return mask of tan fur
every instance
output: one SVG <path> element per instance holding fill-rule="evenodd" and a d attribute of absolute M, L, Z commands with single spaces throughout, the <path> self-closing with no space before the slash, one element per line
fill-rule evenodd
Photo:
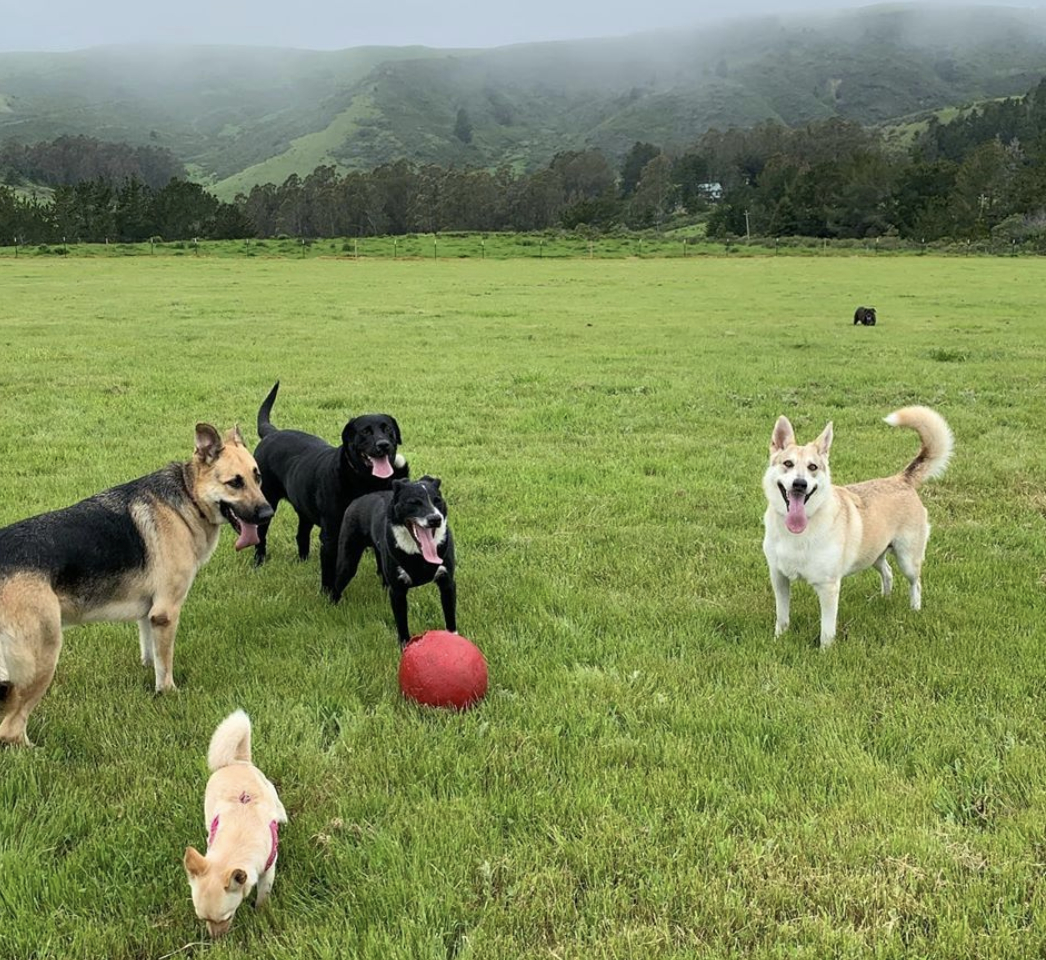
<path fill-rule="evenodd" d="M 218 828 L 205 856 L 192 847 L 187 847 L 183 860 L 197 917 L 206 921 L 210 934 L 217 938 L 229 931 L 235 911 L 257 885 L 255 906 L 260 907 L 266 899 L 274 882 L 276 859 L 266 871 L 266 864 L 273 850 L 270 823 L 287 823 L 287 815 L 273 785 L 250 760 L 250 722 L 244 711 L 236 711 L 222 722 L 213 735 L 208 754 L 209 765 L 213 771 L 207 785 L 205 797 L 205 824 L 208 831 L 217 816 Z"/>
<path fill-rule="evenodd" d="M 61 647 L 63 627 L 101 621 L 138 621 L 142 664 L 154 666 L 156 692 L 173 690 L 173 649 L 180 611 L 197 571 L 214 552 L 224 520 L 219 505 L 223 501 L 249 512 L 265 502 L 259 485 L 256 465 L 237 428 L 230 430 L 223 439 L 210 424 L 197 424 L 194 457 L 182 466 L 187 495 L 177 509 L 155 500 L 136 502 L 131 515 L 144 540 L 147 560 L 145 569 L 126 573 L 111 587 L 109 599 L 103 604 L 85 605 L 83 599 L 52 588 L 49 580 L 35 571 L 17 572 L 0 579 L 0 678 L 11 684 L 6 699 L 1 705 L 0 744 L 29 745 L 25 727 L 29 714 L 43 696 L 53 676 Z M 237 476 L 244 477 L 243 489 L 231 490 L 226 482 Z"/>
<path fill-rule="evenodd" d="M 770 464 L 762 481 L 768 504 L 765 519 L 764 551 L 769 565 L 777 609 L 775 632 L 778 636 L 788 628 L 791 583 L 798 578 L 809 582 L 818 594 L 821 608 L 820 645 L 827 648 L 835 639 L 839 591 L 842 578 L 873 566 L 880 573 L 883 596 L 890 594 L 893 578 L 886 554 L 892 550 L 909 583 L 912 609 L 921 608 L 921 569 L 930 528 L 917 489 L 923 480 L 942 473 L 950 457 L 953 441 L 950 429 L 940 416 L 926 407 L 908 407 L 891 414 L 885 422 L 917 430 L 923 445 L 918 455 L 904 470 L 894 476 L 838 487 L 831 484 L 828 456 L 834 434 L 831 423 L 815 442 L 799 446 L 787 417 L 779 417 L 770 442 Z M 786 523 L 790 508 L 787 503 L 799 482 L 809 494 L 805 502 L 806 527 L 795 533 Z"/>

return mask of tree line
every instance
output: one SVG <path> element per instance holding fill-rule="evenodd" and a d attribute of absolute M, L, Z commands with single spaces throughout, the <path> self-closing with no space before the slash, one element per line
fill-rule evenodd
<path fill-rule="evenodd" d="M 47 199 L 27 198 L 10 186 L 0 188 L 0 241 L 15 236 L 34 242 L 208 238 L 362 236 L 471 231 L 659 229 L 669 223 L 705 218 L 710 236 L 805 236 L 846 239 L 894 236 L 917 240 L 1000 238 L 1046 242 L 1046 79 L 1024 97 L 989 103 L 944 123 L 931 118 L 905 149 L 852 122 L 834 118 L 795 129 L 768 122 L 747 130 L 708 131 L 689 150 L 672 152 L 638 141 L 616 167 L 598 149 L 563 151 L 541 170 L 446 168 L 403 160 L 365 171 L 343 173 L 324 165 L 305 176 L 291 175 L 281 184 L 259 184 L 230 203 L 222 203 L 200 186 L 175 176 L 158 185 L 140 172 L 100 175 L 69 183 L 60 181 L 57 158 L 69 154 L 71 137 L 49 154 L 55 192 Z"/>

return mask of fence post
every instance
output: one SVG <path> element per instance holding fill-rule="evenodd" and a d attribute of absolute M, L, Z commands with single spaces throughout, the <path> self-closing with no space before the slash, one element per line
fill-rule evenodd
<path fill-rule="evenodd" d="M 437 239 L 434 233 L 433 246 L 434 253 L 433 255 L 435 261 L 437 258 Z"/>
<path fill-rule="evenodd" d="M 485 259 L 485 239 L 481 237 L 481 259 Z"/>

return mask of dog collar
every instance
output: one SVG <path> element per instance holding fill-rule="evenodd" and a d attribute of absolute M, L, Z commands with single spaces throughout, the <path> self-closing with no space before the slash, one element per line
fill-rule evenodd
<path fill-rule="evenodd" d="M 278 850 L 278 822 L 274 820 L 270 822 L 271 844 L 271 849 L 262 873 L 269 871 L 276 859 Z M 210 825 L 207 843 L 208 849 L 213 844 L 219 828 L 220 816 L 215 816 Z M 245 801 L 241 795 L 241 802 L 249 802 L 250 798 Z"/>

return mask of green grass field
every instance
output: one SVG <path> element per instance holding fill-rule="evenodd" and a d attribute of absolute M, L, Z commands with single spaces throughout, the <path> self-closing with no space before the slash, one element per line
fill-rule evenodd
<path fill-rule="evenodd" d="M 398 696 L 392 614 L 368 562 L 337 609 L 320 599 L 318 561 L 295 562 L 293 513 L 283 506 L 272 528 L 269 565 L 256 572 L 227 533 L 187 599 L 174 656 L 179 693 L 155 699 L 151 671 L 140 667 L 134 624 L 70 629 L 53 686 L 29 722 L 36 750 L 0 752 L 0 958 L 233 958 L 1040 957 L 1046 948 L 1046 467 L 1039 435 L 1046 418 L 1043 260 L 903 258 L 347 262 L 339 259 L 37 258 L 0 260 L 0 524 L 58 507 L 191 454 L 194 422 L 240 423 L 252 444 L 257 406 L 275 379 L 283 381 L 273 422 L 335 438 L 348 415 L 383 409 L 399 419 L 414 472 L 441 475 L 459 550 L 459 623 L 490 661 L 491 689 L 481 706 L 462 715 L 420 709 Z M 773 419 L 787 412 L 803 440 L 834 420 L 833 477 L 840 483 L 898 471 L 918 449 L 915 435 L 886 427 L 880 418 L 908 402 L 939 408 L 956 432 L 956 455 L 946 475 L 923 489 L 933 528 L 924 575 L 924 611 L 910 612 L 904 588 L 882 601 L 874 571 L 844 581 L 837 646 L 819 652 L 817 600 L 806 585 L 794 591 L 791 633 L 773 640 L 773 597 L 762 555 L 762 476 Z M 215 725 L 236 706 L 253 716 L 256 761 L 277 785 L 289 812 L 272 902 L 261 913 L 241 909 L 228 938 L 212 946 L 194 915 L 180 860 L 186 844 L 203 845 L 204 752 Z M 411 592 L 412 628 L 441 626 L 436 590 Z M 875 303 L 878 327 L 851 326 L 856 304 Z"/>

